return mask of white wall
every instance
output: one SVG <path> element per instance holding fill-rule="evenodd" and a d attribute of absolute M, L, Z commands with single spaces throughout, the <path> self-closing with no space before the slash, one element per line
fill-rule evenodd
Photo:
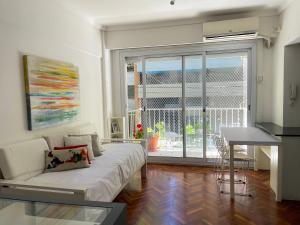
<path fill-rule="evenodd" d="M 300 0 L 295 0 L 284 10 L 280 17 L 280 21 L 281 31 L 277 40 L 276 39 L 276 44 L 274 50 L 274 76 L 272 86 L 273 84 L 273 96 L 272 100 L 273 104 L 273 116 L 272 121 L 280 125 L 284 125 L 283 120 L 284 122 L 283 106 L 284 108 L 284 91 L 289 91 L 284 89 L 284 50 L 285 46 L 295 42 L 296 40 L 300 38 L 300 28 L 299 24 L 300 18 Z"/>
<path fill-rule="evenodd" d="M 298 86 L 298 91 L 299 93 L 300 81 L 300 65 L 299 61 L 300 57 L 300 44 L 294 44 L 296 45 L 292 45 L 285 47 L 284 70 L 284 94 L 283 117 L 283 122 L 284 126 L 291 127 L 300 127 L 300 103 L 299 94 L 298 92 L 298 97 L 295 102 L 291 105 L 290 98 L 290 92 L 289 92 L 291 83 L 292 84 Z"/>
<path fill-rule="evenodd" d="M 200 21 L 189 24 L 180 24 L 172 23 L 152 24 L 149 26 L 122 27 L 117 27 L 109 28 L 106 32 L 106 49 L 116 49 L 112 51 L 112 73 L 111 77 L 112 81 L 112 92 L 113 98 L 112 111 L 114 116 L 122 116 L 121 99 L 124 98 L 124 93 L 120 92 L 122 89 L 119 59 L 120 50 L 119 49 L 148 47 L 172 45 L 177 45 L 197 43 L 202 42 L 202 22 Z M 267 49 L 260 43 L 257 50 L 257 71 L 254 75 L 263 76 L 263 82 L 257 83 L 257 108 L 256 121 L 263 121 L 268 122 L 272 121 L 272 81 L 273 71 L 272 67 L 273 63 L 273 49 Z M 263 34 L 267 36 L 273 36 L 277 25 L 278 20 L 278 16 L 262 16 L 260 19 L 260 29 Z M 221 20 L 223 18 L 217 18 Z"/>
<path fill-rule="evenodd" d="M 103 114 L 105 115 L 103 119 L 104 123 L 103 125 L 104 129 L 104 131 L 103 135 L 106 137 L 110 137 L 110 131 L 111 127 L 110 120 L 109 118 L 113 115 L 112 110 L 113 98 L 111 84 L 112 84 L 111 79 L 112 81 L 112 68 L 113 70 L 111 63 L 111 51 L 107 49 L 103 48 L 103 66 L 102 71 L 103 75 L 102 78 L 103 98 L 105 98 L 105 101 L 103 101 Z M 102 38 L 102 41 L 104 47 L 105 45 L 105 38 Z M 106 34 L 102 31 L 101 32 L 102 37 Z"/>
<path fill-rule="evenodd" d="M 58 130 L 66 129 L 70 126 L 78 125 L 88 123 L 93 123 L 101 134 L 102 132 L 102 119 L 101 64 L 101 43 L 99 31 L 86 22 L 81 19 L 71 12 L 65 9 L 55 0 L 28 0 L 24 1 L 20 0 L 0 0 L 0 100 L 1 105 L 0 110 L 0 145 L 19 140 L 27 139 Z M 27 130 L 27 123 L 23 73 L 23 68 L 21 55 L 25 53 L 70 62 L 78 66 L 80 74 L 80 86 L 81 112 L 79 121 L 63 126 L 40 130 L 32 132 Z"/>
<path fill-rule="evenodd" d="M 173 45 L 177 45 L 184 44 L 202 42 L 202 26 L 201 22 L 196 24 L 178 25 L 148 28 L 136 29 L 115 30 L 106 32 L 106 47 L 109 49 L 118 49 L 140 47 L 147 47 Z"/>
<path fill-rule="evenodd" d="M 263 81 L 257 82 L 256 99 L 256 105 L 257 103 L 256 112 L 256 122 L 268 122 L 272 121 L 272 114 L 273 116 L 272 107 L 272 92 L 269 90 L 272 90 L 273 68 L 272 66 L 273 64 L 272 58 L 273 50 L 272 48 L 270 49 L 265 48 L 263 42 L 259 42 L 258 44 L 257 53 L 257 61 L 256 59 L 257 71 L 254 75 L 263 77 Z"/>

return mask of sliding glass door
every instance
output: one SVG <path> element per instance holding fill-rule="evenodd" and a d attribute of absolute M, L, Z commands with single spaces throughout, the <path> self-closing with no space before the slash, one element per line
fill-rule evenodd
<path fill-rule="evenodd" d="M 185 80 L 184 85 L 185 86 L 184 91 L 185 99 L 184 103 L 185 119 L 185 136 L 186 157 L 190 157 L 203 158 L 205 154 L 205 149 L 204 128 L 203 123 L 205 119 L 204 116 L 205 103 L 203 94 L 204 88 L 203 86 L 205 82 L 203 74 L 204 74 L 203 67 L 203 59 L 202 55 L 195 55 L 191 56 L 184 56 L 184 76 Z"/>
<path fill-rule="evenodd" d="M 222 52 L 220 53 L 208 53 L 206 57 L 206 122 L 207 120 L 206 131 L 207 149 L 206 154 L 207 158 L 216 158 L 218 155 L 217 151 L 213 143 L 212 135 L 220 134 L 220 127 L 243 127 L 247 126 L 248 116 L 248 112 L 247 108 L 248 104 L 248 73 L 249 69 L 248 64 L 248 52 L 232 52 L 230 53 Z"/>
<path fill-rule="evenodd" d="M 149 58 L 145 59 L 145 88 L 146 110 L 146 121 L 148 144 L 148 151 L 150 156 L 183 157 L 183 151 L 182 108 L 182 81 L 183 77 L 182 62 L 182 57 L 167 57 Z"/>
<path fill-rule="evenodd" d="M 126 65 L 127 83 L 127 116 L 126 121 L 127 119 L 127 132 L 128 130 L 127 137 L 130 139 L 140 139 L 144 138 L 143 128 L 142 124 L 146 124 L 145 121 L 145 112 L 144 107 L 146 103 L 143 92 L 143 83 L 142 60 L 137 58 L 138 59 L 134 58 L 127 61 Z"/>
<path fill-rule="evenodd" d="M 218 157 L 217 151 L 213 143 L 213 136 L 220 134 L 220 127 L 247 126 L 248 119 L 249 91 L 248 85 L 249 79 L 249 51 L 237 51 L 235 52 L 201 52 L 201 54 L 165 56 L 143 57 L 127 62 L 128 122 L 128 137 L 133 138 L 147 138 L 149 156 L 158 157 L 196 158 L 205 159 Z"/>

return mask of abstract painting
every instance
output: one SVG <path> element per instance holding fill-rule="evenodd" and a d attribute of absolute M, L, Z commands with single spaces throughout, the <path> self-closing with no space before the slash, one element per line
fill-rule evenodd
<path fill-rule="evenodd" d="M 80 106 L 79 91 L 79 76 L 78 67 L 74 66 L 73 64 L 39 57 L 30 55 L 24 55 L 23 58 L 24 64 L 25 86 L 27 107 L 28 127 L 29 130 L 33 130 L 71 122 L 77 119 L 79 115 Z"/>

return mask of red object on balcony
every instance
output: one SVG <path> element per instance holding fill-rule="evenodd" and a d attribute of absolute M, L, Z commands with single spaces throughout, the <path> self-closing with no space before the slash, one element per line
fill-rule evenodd
<path fill-rule="evenodd" d="M 153 135 L 153 136 L 149 138 L 149 142 L 148 149 L 150 152 L 156 152 L 158 149 L 159 148 L 158 143 L 159 139 L 159 135 Z"/>

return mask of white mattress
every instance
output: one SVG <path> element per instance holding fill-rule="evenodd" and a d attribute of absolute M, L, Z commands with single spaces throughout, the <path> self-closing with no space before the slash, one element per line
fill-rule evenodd
<path fill-rule="evenodd" d="M 144 165 L 145 161 L 145 154 L 141 145 L 128 143 L 123 143 L 121 144 L 107 144 L 102 146 L 105 150 L 103 155 L 93 160 L 90 168 L 86 168 L 66 171 L 58 172 L 44 173 L 29 179 L 27 182 L 31 182 L 48 185 L 49 184 L 66 185 L 74 188 L 78 187 L 86 189 L 86 200 L 111 202 L 114 198 L 121 190 L 122 187 L 134 173 Z"/>

